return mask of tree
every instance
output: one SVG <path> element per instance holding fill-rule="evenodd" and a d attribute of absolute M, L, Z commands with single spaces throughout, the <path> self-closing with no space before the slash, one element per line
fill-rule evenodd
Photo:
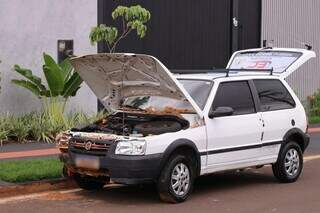
<path fill-rule="evenodd" d="M 51 56 L 45 53 L 43 55 L 44 63 L 43 67 L 43 71 L 47 84 L 47 86 L 43 84 L 41 78 L 33 74 L 31 70 L 23 68 L 18 65 L 14 65 L 14 71 L 21 75 L 26 79 L 13 79 L 11 82 L 14 84 L 24 88 L 31 92 L 40 99 L 45 97 L 49 98 L 62 97 L 65 103 L 70 96 L 75 96 L 80 87 L 80 86 L 83 81 L 79 75 L 79 74 L 75 72 L 73 67 L 69 61 L 69 59 L 66 59 L 59 64 L 57 64 Z M 63 108 L 64 109 L 64 103 Z"/>
<path fill-rule="evenodd" d="M 115 51 L 117 44 L 131 32 L 135 29 L 138 37 L 142 38 L 146 35 L 147 29 L 146 23 L 150 20 L 151 16 L 150 12 L 146 9 L 139 5 L 135 5 L 137 6 L 132 6 L 128 7 L 124 6 L 119 6 L 112 12 L 112 16 L 113 20 L 120 18 L 122 22 L 122 31 L 120 36 L 119 31 L 116 27 L 112 26 L 107 26 L 103 24 L 92 28 L 89 37 L 92 45 L 98 42 L 105 42 L 108 48 L 110 53 L 116 52 Z"/>

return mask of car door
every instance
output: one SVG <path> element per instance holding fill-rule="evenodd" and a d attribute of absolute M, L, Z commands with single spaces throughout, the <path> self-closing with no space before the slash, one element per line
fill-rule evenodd
<path fill-rule="evenodd" d="M 293 98 L 290 94 L 287 89 L 279 79 L 254 79 L 253 82 L 256 89 L 258 98 L 260 103 L 260 108 L 263 124 L 264 126 L 262 140 L 263 145 L 262 152 L 262 157 L 268 158 L 276 158 L 278 154 L 279 149 L 284 136 L 288 130 L 295 127 L 295 122 L 299 122 L 299 112 L 297 115 L 295 108 L 296 108 L 296 104 Z"/>
<path fill-rule="evenodd" d="M 261 146 L 262 123 L 259 114 L 256 109 L 252 93 L 248 81 L 231 81 L 229 82 L 223 82 L 219 84 L 215 97 L 212 104 L 212 110 L 215 110 L 219 107 L 231 107 L 235 112 L 231 115 L 227 116 L 210 118 L 205 116 L 206 125 L 207 127 L 208 146 L 207 157 L 208 155 L 207 167 L 210 172 L 227 169 L 238 168 L 242 166 L 248 166 L 254 163 L 259 157 Z"/>

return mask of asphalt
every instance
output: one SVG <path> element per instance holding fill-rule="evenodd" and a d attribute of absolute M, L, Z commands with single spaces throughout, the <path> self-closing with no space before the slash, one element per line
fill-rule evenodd
<path fill-rule="evenodd" d="M 50 156 L 54 157 L 56 156 L 57 157 L 59 153 L 60 153 L 55 144 L 51 143 L 30 142 L 28 143 L 9 143 L 3 146 L 0 146 L 0 160 L 17 160 L 32 159 L 46 157 Z"/>
<path fill-rule="evenodd" d="M 33 150 L 48 149 L 56 147 L 54 143 L 46 143 L 32 142 L 20 143 L 16 143 L 12 142 L 14 143 L 9 143 L 2 146 L 0 146 L 0 153 L 13 152 L 26 151 Z"/>
<path fill-rule="evenodd" d="M 314 134 L 310 134 L 310 144 L 306 151 L 307 156 L 308 155 L 313 154 L 320 154 L 320 133 L 316 133 Z"/>
<path fill-rule="evenodd" d="M 270 167 L 265 167 L 258 170 L 249 170 L 241 172 L 235 172 L 221 173 L 203 177 L 197 179 L 194 191 L 191 197 L 184 203 L 174 205 L 160 202 L 157 195 L 155 187 L 151 185 L 147 186 L 125 186 L 107 187 L 103 190 L 99 192 L 89 192 L 78 189 L 65 191 L 54 191 L 43 193 L 34 194 L 27 196 L 0 199 L 0 208 L 1 212 L 21 212 L 25 213 L 60 212 L 76 213 L 89 212 L 99 213 L 100 212 L 116 212 L 143 213 L 172 212 L 176 213 L 183 212 L 214 212 L 223 213 L 227 212 L 244 213 L 266 213 L 264 212 L 299 213 L 305 212 L 312 213 L 320 213 L 320 134 L 312 134 L 310 146 L 305 154 L 305 161 L 303 174 L 297 182 L 289 184 L 280 184 L 274 178 Z"/>

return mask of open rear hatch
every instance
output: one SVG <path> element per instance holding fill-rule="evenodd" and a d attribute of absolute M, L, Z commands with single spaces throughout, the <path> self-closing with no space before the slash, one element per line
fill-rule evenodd
<path fill-rule="evenodd" d="M 268 49 L 255 49 L 243 50 L 235 52 L 232 56 L 227 66 L 228 69 L 238 69 L 261 70 L 272 69 L 273 75 L 277 75 L 281 77 L 286 78 L 287 77 L 310 59 L 316 57 L 315 52 L 310 50 L 289 48 L 272 48 Z"/>
<path fill-rule="evenodd" d="M 72 58 L 71 62 L 75 69 L 96 95 L 107 110 L 112 112 L 119 110 L 121 107 L 121 99 L 136 96 L 159 96 L 166 97 L 178 100 L 182 100 L 190 103 L 195 112 L 202 118 L 202 111 L 184 88 L 164 65 L 156 58 L 148 55 L 121 53 L 117 53 L 113 54 L 95 54 Z M 169 102 L 167 106 L 171 106 Z"/>

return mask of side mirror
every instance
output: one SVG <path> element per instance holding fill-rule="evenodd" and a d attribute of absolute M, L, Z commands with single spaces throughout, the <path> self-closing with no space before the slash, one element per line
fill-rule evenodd
<path fill-rule="evenodd" d="M 211 108 L 209 112 L 208 117 L 212 119 L 212 118 L 217 117 L 229 116 L 233 114 L 234 112 L 234 110 L 230 107 L 219 107 L 214 110 Z"/>

